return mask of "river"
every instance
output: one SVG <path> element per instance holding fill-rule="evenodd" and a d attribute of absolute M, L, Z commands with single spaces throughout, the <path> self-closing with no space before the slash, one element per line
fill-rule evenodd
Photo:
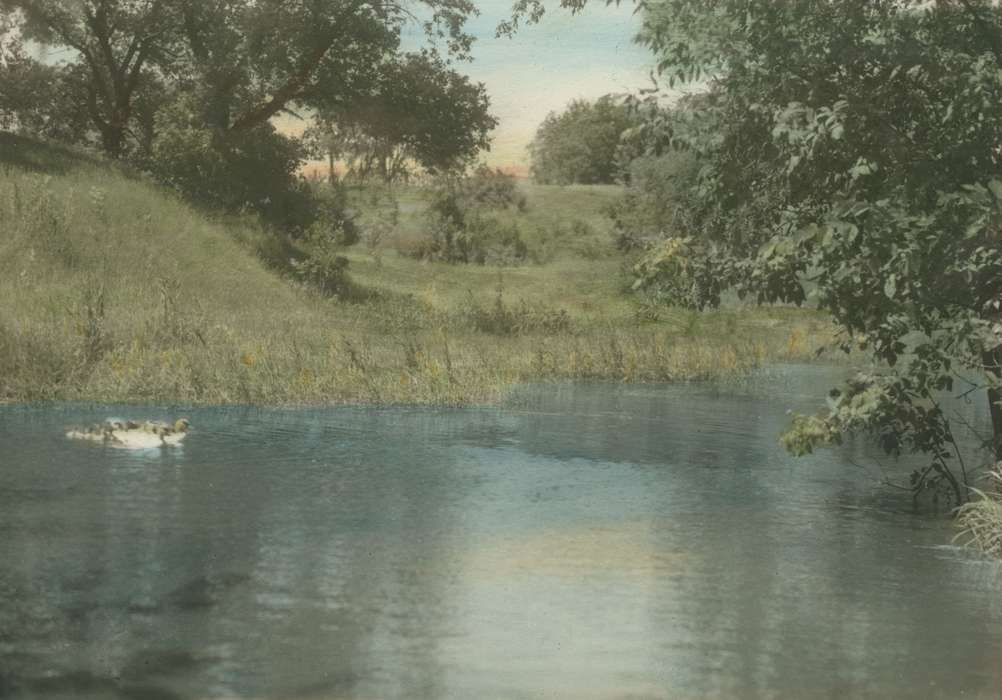
<path fill-rule="evenodd" d="M 776 441 L 792 410 L 816 409 L 836 371 L 809 365 L 768 369 L 741 382 L 668 385 L 579 384 L 524 388 L 506 407 L 482 409 L 329 408 L 319 409 L 197 408 L 183 410 L 195 428 L 181 449 L 132 452 L 66 440 L 65 427 L 113 416 L 175 418 L 180 408 L 70 405 L 0 406 L 0 697 L 189 698 L 543 698 L 563 700 L 669 698 L 997 698 L 1002 696 L 1002 588 L 999 565 L 950 545 L 955 530 L 944 516 L 914 511 L 908 498 L 877 483 L 882 469 L 897 477 L 907 473 L 860 442 L 795 460 Z"/>

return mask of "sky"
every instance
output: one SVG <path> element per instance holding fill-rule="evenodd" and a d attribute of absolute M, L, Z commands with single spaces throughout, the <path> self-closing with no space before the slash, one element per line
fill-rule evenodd
<path fill-rule="evenodd" d="M 490 165 L 525 171 L 528 161 L 527 146 L 541 121 L 552 111 L 561 111 L 570 101 L 580 98 L 592 100 L 609 93 L 627 93 L 651 86 L 650 73 L 653 63 L 651 52 L 632 41 L 640 26 L 640 17 L 633 14 L 634 6 L 630 1 L 620 6 L 605 6 L 600 0 L 591 3 L 577 16 L 552 4 L 540 24 L 520 27 L 514 38 L 495 38 L 497 23 L 511 15 L 511 0 L 482 0 L 477 4 L 482 14 L 468 23 L 468 31 L 477 38 L 473 48 L 473 62 L 456 66 L 474 80 L 485 84 L 491 100 L 492 113 L 501 121 L 493 134 L 492 150 L 485 158 Z"/>

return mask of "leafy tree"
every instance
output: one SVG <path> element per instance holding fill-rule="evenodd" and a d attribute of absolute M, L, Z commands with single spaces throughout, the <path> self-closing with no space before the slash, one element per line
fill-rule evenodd
<path fill-rule="evenodd" d="M 467 57 L 471 39 L 462 31 L 465 18 L 476 10 L 469 0 L 392 0 L 375 4 L 362 0 L 289 1 L 285 0 L 0 0 L 0 16 L 26 38 L 67 49 L 67 59 L 59 66 L 44 66 L 26 59 L 18 61 L 16 86 L 0 96 L 7 123 L 52 136 L 39 125 L 85 124 L 71 135 L 72 140 L 98 141 L 110 157 L 131 157 L 188 196 L 233 208 L 252 207 L 285 224 L 308 225 L 311 206 L 294 174 L 304 154 L 299 144 L 275 131 L 270 120 L 280 113 L 301 110 L 322 114 L 355 114 L 359 124 L 376 97 L 393 106 L 386 125 L 409 124 L 403 138 L 409 154 L 436 165 L 486 146 L 486 131 L 493 127 L 482 86 L 471 84 L 432 53 L 412 55 L 399 52 L 401 30 L 419 8 L 431 17 L 423 26 L 427 34 L 445 42 L 452 57 Z M 59 88 L 36 92 L 31 88 L 45 81 Z M 59 99 L 25 99 L 35 95 L 66 95 Z"/>
<path fill-rule="evenodd" d="M 250 209 L 262 215 L 266 220 L 291 230 L 302 231 L 312 223 L 318 212 L 307 185 L 298 178 L 297 171 L 302 159 L 302 149 L 297 141 L 279 134 L 271 124 L 264 124 L 253 130 L 231 134 L 224 140 L 214 140 L 212 131 L 204 128 L 200 118 L 200 109 L 191 95 L 175 101 L 157 113 L 155 129 L 157 133 L 148 166 L 160 181 L 175 189 L 196 203 L 231 210 Z"/>
<path fill-rule="evenodd" d="M 564 185 L 577 183 L 584 184 L 613 183 L 618 175 L 617 151 L 622 133 L 634 125 L 629 109 L 607 95 L 593 103 L 576 99 L 560 114 L 550 113 L 540 125 L 530 146 L 531 170 L 534 179 L 539 183 Z"/>
<path fill-rule="evenodd" d="M 16 19 L 20 33 L 26 38 L 72 50 L 74 56 L 59 74 L 64 89 L 80 112 L 86 114 L 92 125 L 99 133 L 104 150 L 114 158 L 123 154 L 135 96 L 153 64 L 167 60 L 171 55 L 170 45 L 174 39 L 173 4 L 167 0 L 0 0 L 0 11 L 5 12 L 8 20 Z M 75 118 L 76 114 L 50 114 L 49 119 Z"/>
<path fill-rule="evenodd" d="M 996 459 L 1002 459 L 1002 150 L 1002 9 L 987 0 L 908 2 L 901 0 L 716 0 L 661 0 L 646 11 L 643 35 L 669 82 L 707 81 L 709 92 L 699 104 L 649 126 L 651 140 L 688 150 L 699 161 L 700 177 L 691 189 L 691 218 L 651 250 L 638 269 L 638 285 L 661 290 L 667 299 L 695 307 L 714 306 L 729 286 L 762 302 L 812 302 L 831 313 L 841 331 L 839 347 L 866 349 L 878 363 L 831 394 L 828 413 L 797 419 L 784 441 L 793 452 L 803 453 L 853 432 L 870 432 L 890 454 L 913 451 L 930 455 L 929 465 L 912 475 L 916 490 L 946 482 L 961 501 L 966 474 L 953 424 L 938 400 L 943 390 L 986 394 L 994 433 L 986 440 Z M 524 2 L 520 10 L 531 15 L 538 3 Z"/>
<path fill-rule="evenodd" d="M 429 0 L 372 4 L 361 0 L 336 0 L 329 2 L 289 2 L 283 0 L 0 0 L 0 9 L 8 21 L 14 20 L 23 37 L 70 50 L 63 71 L 72 76 L 77 101 L 100 135 L 103 149 L 114 158 L 125 154 L 141 88 L 158 80 L 173 90 L 194 95 L 202 110 L 200 117 L 218 140 L 231 133 L 253 131 L 281 112 L 296 109 L 329 109 L 349 104 L 370 92 L 373 67 L 397 62 L 400 31 L 417 6 L 423 6 L 433 17 L 425 26 L 428 33 L 445 39 L 454 55 L 466 56 L 471 40 L 462 30 L 464 19 L 476 9 L 468 0 Z"/>
<path fill-rule="evenodd" d="M 379 66 L 369 94 L 338 108 L 326 110 L 317 118 L 317 125 L 311 132 L 311 140 L 329 160 L 332 173 L 334 159 L 347 157 L 357 175 L 364 178 L 375 170 L 384 181 L 394 180 L 404 175 L 412 162 L 434 172 L 460 165 L 489 145 L 488 134 L 498 121 L 488 113 L 489 102 L 483 85 L 471 82 L 466 76 L 448 68 L 440 56 L 432 52 L 405 54 L 402 59 Z"/>

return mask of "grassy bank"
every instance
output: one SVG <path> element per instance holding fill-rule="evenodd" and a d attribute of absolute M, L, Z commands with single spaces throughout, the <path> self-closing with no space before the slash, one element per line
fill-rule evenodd
<path fill-rule="evenodd" d="M 158 188 L 96 159 L 0 135 L 0 400 L 52 400 L 310 403 L 361 402 L 456 404 L 497 401 L 517 382 L 584 378 L 647 381 L 705 378 L 740 372 L 767 362 L 808 359 L 829 330 L 820 316 L 792 309 L 737 309 L 705 314 L 667 312 L 654 321 L 640 319 L 634 301 L 623 292 L 622 261 L 606 246 L 600 210 L 613 194 L 608 190 L 537 188 L 529 191 L 528 230 L 539 232 L 571 213 L 590 224 L 577 232 L 589 241 L 559 239 L 544 259 L 512 269 L 421 262 L 398 253 L 395 240 L 420 234 L 421 192 L 407 192 L 412 201 L 389 240 L 349 250 L 350 272 L 360 292 L 352 303 L 323 297 L 264 265 L 258 254 L 269 236 L 252 221 L 213 220 Z"/>

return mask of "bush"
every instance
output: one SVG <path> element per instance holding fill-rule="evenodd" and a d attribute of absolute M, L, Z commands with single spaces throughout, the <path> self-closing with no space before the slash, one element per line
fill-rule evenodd
<path fill-rule="evenodd" d="M 460 223 L 442 216 L 432 220 L 429 230 L 430 236 L 415 248 L 416 256 L 453 263 L 464 263 L 502 265 L 513 265 L 523 263 L 527 256 L 528 248 L 522 237 L 519 227 L 513 222 L 503 222 L 493 217 L 476 212 L 463 217 Z"/>
<path fill-rule="evenodd" d="M 313 227 L 302 242 L 304 254 L 297 258 L 293 258 L 290 263 L 297 277 L 309 288 L 325 296 L 330 296 L 344 299 L 355 296 L 356 290 L 350 280 L 348 273 L 349 260 L 340 253 L 340 248 L 337 242 L 338 235 L 324 230 L 319 227 Z"/>
<path fill-rule="evenodd" d="M 529 250 L 516 223 L 503 221 L 489 211 L 511 205 L 519 206 L 520 196 L 515 187 L 514 178 L 499 171 L 481 167 L 471 176 L 462 178 L 448 177 L 441 180 L 433 195 L 428 214 L 428 237 L 413 247 L 413 256 L 458 263 L 509 265 L 524 262 Z"/>
<path fill-rule="evenodd" d="M 345 247 L 355 245 L 361 238 L 360 230 L 354 219 L 347 210 L 345 202 L 341 197 L 326 199 L 319 204 L 317 217 L 310 228 L 310 232 L 326 234 L 336 245 Z"/>
<path fill-rule="evenodd" d="M 297 174 L 303 155 L 299 143 L 276 132 L 270 124 L 243 132 L 223 133 L 206 128 L 198 117 L 199 113 L 190 97 L 182 97 L 159 111 L 156 118 L 157 138 L 153 145 L 151 158 L 144 165 L 162 182 L 175 189 L 193 202 L 234 212 L 250 210 L 259 214 L 270 223 L 294 230 L 304 230 L 319 217 L 318 204 L 309 187 Z"/>
<path fill-rule="evenodd" d="M 461 181 L 461 197 L 471 204 L 492 208 L 497 208 L 501 209 L 513 206 L 521 212 L 525 211 L 528 205 L 526 196 L 518 190 L 515 178 L 499 169 L 492 169 L 485 165 L 480 165 L 472 174 Z"/>
<path fill-rule="evenodd" d="M 623 252 L 645 248 L 651 243 L 668 235 L 675 235 L 689 230 L 692 208 L 688 203 L 691 197 L 690 193 L 698 176 L 698 167 L 694 158 L 682 152 L 675 152 L 665 156 L 648 156 L 635 159 L 630 165 L 630 185 L 625 195 L 611 207 L 609 213 L 613 221 L 613 234 L 616 247 Z"/>

